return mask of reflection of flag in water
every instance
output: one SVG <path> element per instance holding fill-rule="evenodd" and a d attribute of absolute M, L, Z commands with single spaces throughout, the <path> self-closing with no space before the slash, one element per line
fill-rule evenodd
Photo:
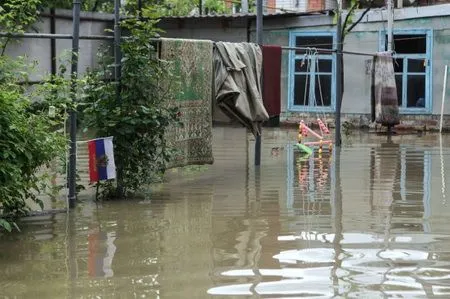
<path fill-rule="evenodd" d="M 114 242 L 116 238 L 115 236 L 115 232 L 110 232 L 108 233 L 95 230 L 88 235 L 88 275 L 91 277 L 113 277 L 112 262 L 115 254 L 116 248 Z"/>
<path fill-rule="evenodd" d="M 116 178 L 116 169 L 114 160 L 113 145 L 113 137 L 108 137 L 104 138 L 101 138 L 88 141 L 89 159 L 89 167 L 90 183 L 95 182 L 103 180 L 114 179 Z"/>

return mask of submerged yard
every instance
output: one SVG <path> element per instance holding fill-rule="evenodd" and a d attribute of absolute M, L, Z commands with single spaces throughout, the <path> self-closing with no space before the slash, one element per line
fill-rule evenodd
<path fill-rule="evenodd" d="M 242 128 L 215 128 L 213 148 L 215 163 L 210 166 L 201 166 L 167 172 L 167 182 L 154 187 L 149 200 L 93 202 L 90 193 L 84 191 L 83 200 L 72 212 L 25 218 L 21 224 L 22 233 L 0 235 L 0 298 L 45 298 L 247 298 L 251 297 L 284 298 L 303 297 L 326 298 L 336 297 L 363 298 L 450 296 L 450 239 L 448 195 L 450 155 L 450 137 L 431 134 L 421 135 L 378 136 L 364 132 L 358 132 L 344 138 L 342 150 L 306 158 L 293 149 L 296 138 L 296 130 L 264 129 L 261 168 L 253 167 L 254 141 Z M 80 167 L 87 167 L 86 156 L 81 152 L 79 158 Z"/>

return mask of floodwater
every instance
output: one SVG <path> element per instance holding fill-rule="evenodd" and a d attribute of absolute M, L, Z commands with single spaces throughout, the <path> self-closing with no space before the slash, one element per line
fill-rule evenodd
<path fill-rule="evenodd" d="M 74 212 L 26 218 L 21 224 L 23 232 L 0 235 L 0 298 L 327 298 L 413 298 L 450 297 L 450 214 L 449 193 L 450 137 L 429 134 L 395 136 L 391 138 L 360 132 L 344 138 L 342 150 L 306 158 L 293 150 L 297 132 L 266 128 L 263 138 L 262 166 L 257 170 L 253 165 L 254 140 L 242 128 L 214 128 L 215 164 L 168 172 L 168 182 L 154 187 L 147 200 L 119 201 L 96 203 L 85 193 Z"/>

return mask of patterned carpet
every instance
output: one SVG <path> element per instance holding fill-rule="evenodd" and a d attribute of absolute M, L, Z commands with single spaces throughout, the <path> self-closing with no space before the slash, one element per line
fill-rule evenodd
<path fill-rule="evenodd" d="M 208 41 L 177 39 L 162 39 L 160 51 L 160 58 L 171 62 L 171 68 L 174 73 L 180 80 L 181 85 L 176 85 L 176 97 L 170 101 L 170 105 L 175 105 L 179 107 L 181 114 L 182 127 L 169 127 L 166 134 L 169 146 L 173 147 L 177 149 L 177 153 L 174 159 L 169 163 L 168 168 L 182 167 L 189 165 L 194 165 L 211 164 L 214 162 L 212 150 L 212 106 L 213 62 L 212 58 L 213 48 L 213 42 Z"/>

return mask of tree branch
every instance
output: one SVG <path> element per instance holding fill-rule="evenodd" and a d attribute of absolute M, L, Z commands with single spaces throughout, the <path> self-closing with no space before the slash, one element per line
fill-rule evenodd
<path fill-rule="evenodd" d="M 372 7 L 373 3 L 373 1 L 371 1 L 369 7 L 367 7 L 363 13 L 361 15 L 356 22 L 355 22 L 348 28 L 347 33 L 351 32 L 351 31 L 357 24 L 361 22 L 365 15 L 369 12 Z"/>
<path fill-rule="evenodd" d="M 357 1 L 356 3 L 352 5 L 352 6 L 348 12 L 345 19 L 343 28 L 342 29 L 341 36 L 344 37 L 346 32 L 345 28 L 350 18 L 354 11 L 357 7 L 359 3 Z"/>

